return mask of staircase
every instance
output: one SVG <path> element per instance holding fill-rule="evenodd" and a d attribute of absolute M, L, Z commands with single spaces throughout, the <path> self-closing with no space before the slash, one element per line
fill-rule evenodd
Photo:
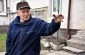
<path fill-rule="evenodd" d="M 70 40 L 67 40 L 67 46 L 65 46 L 64 45 L 63 50 L 58 51 L 54 51 L 50 53 L 46 54 L 43 55 L 85 55 L 85 31 L 77 31 L 77 34 L 76 35 L 72 35 Z"/>
<path fill-rule="evenodd" d="M 64 51 L 68 52 L 74 55 L 85 55 L 85 31 L 78 31 L 77 34 L 72 36 L 70 40 L 67 40 L 67 46 L 63 47 Z"/>

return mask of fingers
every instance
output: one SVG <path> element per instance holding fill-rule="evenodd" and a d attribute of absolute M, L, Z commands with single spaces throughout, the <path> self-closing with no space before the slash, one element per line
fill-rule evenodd
<path fill-rule="evenodd" d="M 57 15 L 53 14 L 53 17 L 56 18 L 60 18 L 64 19 L 64 16 L 61 14 Z"/>
<path fill-rule="evenodd" d="M 53 14 L 53 17 L 56 18 L 56 16 L 57 15 Z"/>
<path fill-rule="evenodd" d="M 64 18 L 65 17 L 61 14 L 58 14 L 58 15 L 53 14 L 53 16 L 56 22 L 63 22 L 62 18 L 63 20 Z"/>

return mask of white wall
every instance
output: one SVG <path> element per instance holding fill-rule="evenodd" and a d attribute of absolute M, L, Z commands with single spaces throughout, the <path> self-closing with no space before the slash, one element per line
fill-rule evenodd
<path fill-rule="evenodd" d="M 1 13 L 0 14 L 0 15 L 4 14 L 2 15 L 4 16 L 0 16 L 0 25 L 9 25 L 10 23 L 13 19 L 13 15 L 9 15 L 9 13 L 6 17 L 6 13 Z M 16 6 L 17 2 L 20 2 L 20 0 L 7 0 L 7 5 L 6 6 L 10 8 L 10 12 L 16 12 Z M 6 7 L 5 9 L 7 9 Z M 6 10 L 5 12 L 7 12 Z"/>
<path fill-rule="evenodd" d="M 63 22 L 61 22 L 61 28 L 67 28 L 67 24 L 68 12 L 68 6 L 69 0 L 62 0 L 62 9 L 60 10 L 62 10 L 61 14 L 65 15 L 64 16 Z"/>
<path fill-rule="evenodd" d="M 29 4 L 32 9 L 36 8 L 45 7 L 49 5 L 49 0 L 26 0 Z"/>
<path fill-rule="evenodd" d="M 7 0 L 8 2 L 8 7 L 10 7 L 11 12 L 16 12 L 16 4 L 22 0 Z"/>
<path fill-rule="evenodd" d="M 9 19 L 6 17 L 0 17 L 0 25 L 8 25 L 9 23 Z"/>
<path fill-rule="evenodd" d="M 73 29 L 85 29 L 85 0 L 72 0 L 72 4 L 71 13 L 71 19 L 70 28 Z"/>

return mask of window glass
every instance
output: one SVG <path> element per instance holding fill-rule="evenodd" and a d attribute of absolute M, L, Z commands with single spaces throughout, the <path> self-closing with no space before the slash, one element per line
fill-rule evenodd
<path fill-rule="evenodd" d="M 0 0 L 0 15 L 7 15 L 6 11 L 7 7 L 6 9 L 6 2 L 7 4 L 6 0 Z"/>
<path fill-rule="evenodd" d="M 62 10 L 61 6 L 62 8 L 62 2 L 61 4 L 62 0 L 51 0 L 50 2 L 51 6 L 50 4 L 51 8 L 50 6 L 51 14 L 56 14 L 61 13 L 61 8 Z"/>
<path fill-rule="evenodd" d="M 2 7 L 2 0 L 0 0 L 0 11 L 1 13 L 3 8 Z"/>
<path fill-rule="evenodd" d="M 53 12 L 56 12 L 57 10 L 57 0 L 53 0 Z"/>

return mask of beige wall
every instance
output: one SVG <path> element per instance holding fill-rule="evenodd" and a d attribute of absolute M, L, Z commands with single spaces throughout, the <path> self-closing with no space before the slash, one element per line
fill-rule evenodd
<path fill-rule="evenodd" d="M 70 28 L 75 29 L 85 29 L 85 0 L 72 0 L 72 4 L 71 13 L 71 19 Z"/>

